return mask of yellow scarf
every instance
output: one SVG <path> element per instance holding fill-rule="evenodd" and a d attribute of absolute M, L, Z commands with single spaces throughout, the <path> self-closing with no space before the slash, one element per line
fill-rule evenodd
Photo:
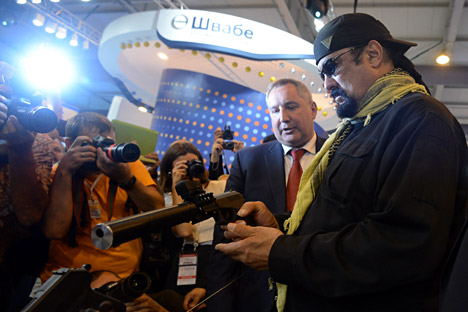
<path fill-rule="evenodd" d="M 424 86 L 417 84 L 413 78 L 407 73 L 400 69 L 395 69 L 378 79 L 369 89 L 362 101 L 357 113 L 352 119 L 346 118 L 338 125 L 337 129 L 325 142 L 321 149 L 303 173 L 299 187 L 297 198 L 291 216 L 284 223 L 284 227 L 288 235 L 293 234 L 297 229 L 301 223 L 303 218 L 310 206 L 316 196 L 318 190 L 323 178 L 323 174 L 328 165 L 330 148 L 335 141 L 340 135 L 347 124 L 356 119 L 366 117 L 364 124 L 366 127 L 371 121 L 372 115 L 383 110 L 388 106 L 399 100 L 408 93 L 419 92 L 419 93 L 428 94 Z M 278 312 L 283 312 L 286 301 L 287 285 L 277 283 L 278 294 L 277 305 Z"/>

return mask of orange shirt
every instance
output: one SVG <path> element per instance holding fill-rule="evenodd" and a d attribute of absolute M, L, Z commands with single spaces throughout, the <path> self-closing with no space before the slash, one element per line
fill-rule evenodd
<path fill-rule="evenodd" d="M 107 202 L 109 187 L 109 178 L 103 174 L 90 193 L 90 187 L 83 186 L 88 199 L 94 198 L 99 204 L 99 208 L 101 215 L 100 219 L 91 218 L 91 223 L 86 227 L 77 226 L 76 233 L 76 237 L 77 247 L 70 247 L 66 240 L 55 240 L 51 241 L 48 263 L 41 274 L 41 279 L 45 282 L 52 274 L 52 272 L 60 268 L 80 268 L 84 264 L 91 264 L 91 271 L 104 270 L 112 271 L 117 274 L 123 279 L 138 270 L 142 252 L 142 244 L 141 239 L 137 239 L 106 250 L 102 250 L 95 247 L 91 240 L 91 230 L 96 224 L 108 221 L 109 212 Z M 118 188 L 112 210 L 112 216 L 111 220 L 119 219 L 133 214 L 132 211 L 127 212 L 125 206 L 127 199 L 127 192 L 122 189 Z M 142 163 L 138 161 L 129 164 L 132 172 L 138 180 L 146 186 L 155 185 L 153 180 Z M 92 186 L 96 179 L 85 179 L 85 184 Z"/>

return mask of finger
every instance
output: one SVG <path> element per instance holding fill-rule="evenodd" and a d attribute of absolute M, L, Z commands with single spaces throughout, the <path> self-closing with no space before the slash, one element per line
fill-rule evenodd
<path fill-rule="evenodd" d="M 81 146 L 86 142 L 86 144 L 91 144 L 92 142 L 92 141 L 89 137 L 85 136 L 78 136 L 72 144 L 70 148 L 71 149 L 75 147 Z"/>
<path fill-rule="evenodd" d="M 262 210 L 267 207 L 261 202 L 248 202 L 244 203 L 237 213 L 237 215 L 241 217 L 245 217 L 248 215 L 257 213 L 262 211 Z"/>
<path fill-rule="evenodd" d="M 249 237 L 252 233 L 252 231 L 251 227 L 246 225 L 235 223 L 231 223 L 227 224 L 227 231 L 231 233 L 240 238 L 245 238 Z"/>
<path fill-rule="evenodd" d="M 229 256 L 235 260 L 237 261 L 240 259 L 239 250 L 239 243 L 237 242 L 234 242 L 230 243 L 221 243 L 216 245 L 215 248 L 217 250 Z"/>

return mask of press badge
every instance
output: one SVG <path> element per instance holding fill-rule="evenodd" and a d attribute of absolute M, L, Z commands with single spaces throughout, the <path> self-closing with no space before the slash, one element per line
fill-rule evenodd
<path fill-rule="evenodd" d="M 90 212 L 90 217 L 93 219 L 99 219 L 103 216 L 101 216 L 101 212 L 99 207 L 99 203 L 97 200 L 93 199 L 89 199 L 88 202 L 88 204 Z"/>
<path fill-rule="evenodd" d="M 179 267 L 177 281 L 177 286 L 188 285 L 195 285 L 196 281 L 197 267 L 197 253 L 191 253 L 187 254 L 181 253 L 179 259 Z"/>

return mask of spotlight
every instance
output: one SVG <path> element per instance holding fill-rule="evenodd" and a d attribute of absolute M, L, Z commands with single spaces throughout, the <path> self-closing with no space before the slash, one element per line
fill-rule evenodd
<path fill-rule="evenodd" d="M 63 51 L 47 47 L 41 47 L 33 49 L 20 63 L 18 72 L 21 72 L 23 76 L 33 87 L 39 90 L 54 90 L 65 86 L 73 81 L 75 71 L 69 58 Z"/>
<path fill-rule="evenodd" d="M 74 33 L 72 36 L 71 40 L 69 42 L 70 46 L 76 47 L 77 45 L 78 47 L 78 37 L 77 33 Z"/>
<path fill-rule="evenodd" d="M 19 4 L 26 4 L 27 2 L 27 0 L 17 0 L 16 3 Z"/>
<path fill-rule="evenodd" d="M 45 18 L 42 14 L 38 13 L 37 13 L 36 17 L 32 21 L 34 25 L 39 27 L 43 26 L 45 22 Z"/>
<path fill-rule="evenodd" d="M 45 31 L 48 33 L 52 34 L 56 32 L 58 24 L 50 21 L 46 24 Z"/>
<path fill-rule="evenodd" d="M 39 0 L 32 0 L 32 3 L 35 4 L 39 4 L 43 1 Z"/>
<path fill-rule="evenodd" d="M 67 29 L 66 29 L 63 27 L 58 27 L 58 29 L 56 33 L 56 37 L 60 39 L 62 39 L 66 38 L 67 34 Z"/>
<path fill-rule="evenodd" d="M 148 109 L 144 106 L 138 106 L 138 110 L 144 113 L 148 112 Z"/>
<path fill-rule="evenodd" d="M 449 63 L 450 62 L 450 58 L 446 52 L 447 51 L 442 51 L 441 53 L 436 59 L 437 64 L 441 65 L 445 65 Z"/>
<path fill-rule="evenodd" d="M 329 7 L 329 1 L 327 0 L 307 0 L 306 7 L 307 10 L 311 13 L 313 17 L 319 19 L 326 15 Z"/>
<path fill-rule="evenodd" d="M 50 0 L 50 2 L 52 2 L 57 3 L 61 1 L 59 0 Z"/>
<path fill-rule="evenodd" d="M 15 24 L 16 22 L 16 17 L 14 13 L 14 12 L 7 8 L 0 8 L 0 24 L 5 27 L 7 27 Z"/>

